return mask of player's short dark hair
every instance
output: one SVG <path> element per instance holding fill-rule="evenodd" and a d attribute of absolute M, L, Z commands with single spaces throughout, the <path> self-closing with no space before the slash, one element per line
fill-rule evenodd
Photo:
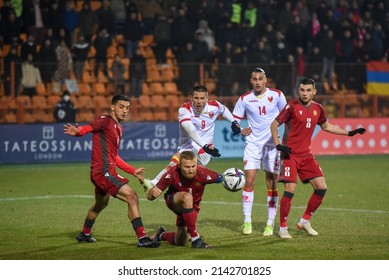
<path fill-rule="evenodd" d="M 112 105 L 116 105 L 118 101 L 126 101 L 130 102 L 130 100 L 128 96 L 119 94 L 120 95 L 117 95 L 113 96 L 111 103 Z"/>
<path fill-rule="evenodd" d="M 316 88 L 315 81 L 311 78 L 305 77 L 301 79 L 299 83 L 301 85 L 313 85 L 313 88 Z"/>
<path fill-rule="evenodd" d="M 266 77 L 266 72 L 261 68 L 259 67 L 255 67 L 257 68 L 253 68 L 255 69 L 251 72 L 254 73 L 263 73 Z"/>
<path fill-rule="evenodd" d="M 189 150 L 185 150 L 187 151 L 182 151 L 180 154 L 179 158 L 179 162 L 182 162 L 183 158 L 185 160 L 192 160 L 196 159 L 196 154 L 193 152 Z"/>
<path fill-rule="evenodd" d="M 203 92 L 208 93 L 208 90 L 206 86 L 202 85 L 197 85 L 199 86 L 195 86 L 193 89 L 192 96 L 194 92 Z"/>

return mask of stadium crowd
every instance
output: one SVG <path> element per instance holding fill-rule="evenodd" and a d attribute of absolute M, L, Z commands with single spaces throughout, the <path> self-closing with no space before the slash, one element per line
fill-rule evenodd
<path fill-rule="evenodd" d="M 39 71 L 39 78 L 30 79 L 29 89 L 41 81 L 45 83 L 55 82 L 62 83 L 74 73 L 75 79 L 80 80 L 91 48 L 95 48 L 94 59 L 94 70 L 96 77 L 101 69 L 106 76 L 109 70 L 116 74 L 109 79 L 118 86 L 115 90 L 124 91 L 123 83 L 130 83 L 132 88 L 138 89 L 130 94 L 138 96 L 140 92 L 139 80 L 145 79 L 141 75 L 131 74 L 135 65 L 130 66 L 130 79 L 124 75 L 127 65 L 107 67 L 107 59 L 112 38 L 119 35 L 123 38 L 122 44 L 124 52 L 120 55 L 143 65 L 146 61 L 136 53 L 144 35 L 153 35 L 152 48 L 158 65 L 167 65 L 167 50 L 171 50 L 180 67 L 180 77 L 177 81 L 180 91 L 192 88 L 198 78 L 187 64 L 225 65 L 216 74 L 209 69 L 209 75 L 219 79 L 218 88 L 221 95 L 233 95 L 242 90 L 234 87 L 234 73 L 229 65 L 250 64 L 263 65 L 294 64 L 296 68 L 296 79 L 309 74 L 319 83 L 327 82 L 330 90 L 334 89 L 335 64 L 346 63 L 350 65 L 375 60 L 387 61 L 389 57 L 389 17 L 387 0 L 320 0 L 305 1 L 249 0 L 245 1 L 231 0 L 103 0 L 99 1 L 43 0 L 4 0 L 0 10 L 0 42 L 4 63 L 2 74 L 5 95 L 10 95 L 11 62 L 33 64 Z M 349 78 L 344 71 L 337 71 L 337 88 L 348 87 Z M 20 66 L 15 68 L 15 77 L 27 75 Z M 311 73 L 311 69 L 307 69 L 308 63 L 319 64 L 320 68 Z M 23 86 L 17 80 L 15 84 L 15 93 L 22 92 Z M 146 69 L 137 67 L 138 74 Z M 34 91 L 27 90 L 29 95 L 35 95 Z M 361 83 L 356 89 L 363 91 Z"/>

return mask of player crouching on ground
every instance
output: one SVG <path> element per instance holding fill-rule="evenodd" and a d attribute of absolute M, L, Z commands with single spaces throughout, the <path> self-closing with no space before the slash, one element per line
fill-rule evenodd
<path fill-rule="evenodd" d="M 176 214 L 176 218 L 177 232 L 167 232 L 163 227 L 159 227 L 153 238 L 154 242 L 165 241 L 172 245 L 181 246 L 185 246 L 188 240 L 189 233 L 192 244 L 192 248 L 198 248 L 211 249 L 212 245 L 205 243 L 200 237 L 196 228 L 196 222 L 198 214 L 200 210 L 200 203 L 204 192 L 204 188 L 207 184 L 214 183 L 220 183 L 223 179 L 222 174 L 208 169 L 202 166 L 197 164 L 197 156 L 191 151 L 184 151 L 180 153 L 179 164 L 174 168 L 169 169 L 160 179 L 155 186 L 148 191 L 147 196 L 147 200 L 154 200 L 161 195 L 164 190 L 168 189 L 164 196 L 167 207 Z"/>

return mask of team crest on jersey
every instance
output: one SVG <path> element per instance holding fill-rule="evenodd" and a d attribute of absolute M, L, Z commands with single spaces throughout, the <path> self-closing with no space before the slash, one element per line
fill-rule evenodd
<path fill-rule="evenodd" d="M 268 101 L 271 102 L 273 101 L 273 97 L 271 95 L 269 98 L 268 96 Z"/>
<path fill-rule="evenodd" d="M 313 112 L 314 117 L 315 116 L 317 116 L 317 111 L 315 109 Z"/>
<path fill-rule="evenodd" d="M 209 117 L 212 118 L 213 118 L 214 114 L 214 112 L 209 112 Z"/>
<path fill-rule="evenodd" d="M 302 110 L 299 110 L 299 114 L 302 115 Z"/>

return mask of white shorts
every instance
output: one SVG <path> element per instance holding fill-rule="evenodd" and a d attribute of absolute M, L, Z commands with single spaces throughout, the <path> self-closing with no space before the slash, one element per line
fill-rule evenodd
<path fill-rule="evenodd" d="M 246 143 L 244 151 L 244 155 L 243 159 L 244 163 L 244 170 L 260 170 L 261 168 L 266 171 L 276 174 L 278 174 L 280 170 L 280 154 L 274 146 L 265 145 L 257 145 L 253 143 Z"/>

